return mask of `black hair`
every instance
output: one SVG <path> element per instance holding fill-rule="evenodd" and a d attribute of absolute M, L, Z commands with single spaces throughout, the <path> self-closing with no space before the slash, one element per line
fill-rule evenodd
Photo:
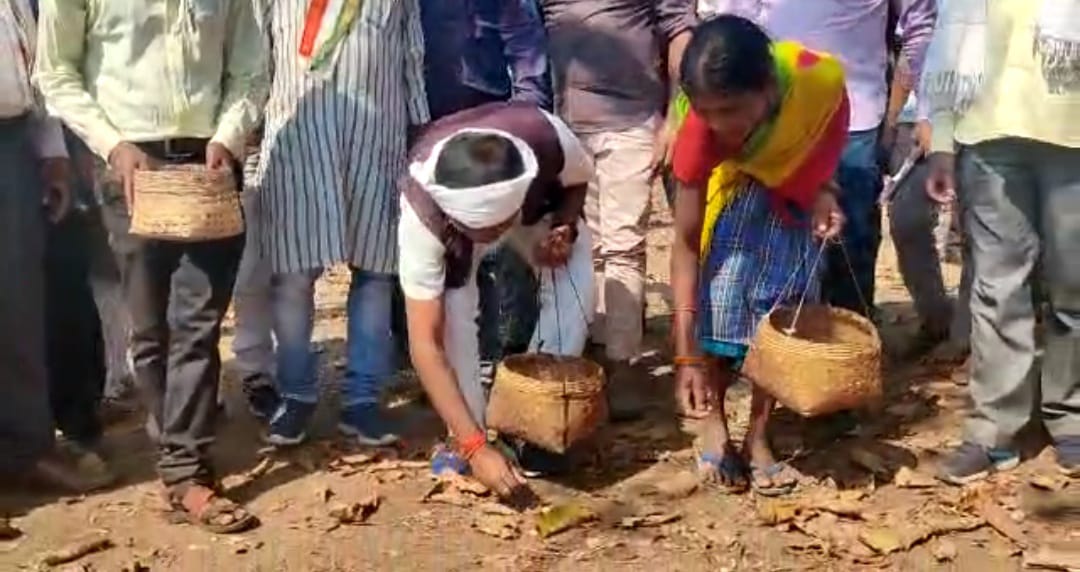
<path fill-rule="evenodd" d="M 467 133 L 458 133 L 444 144 L 435 167 L 435 183 L 450 188 L 471 188 L 514 179 L 524 174 L 524 163 L 521 155 L 514 143 L 505 136 L 489 133 Z"/>
<path fill-rule="evenodd" d="M 688 96 L 722 93 L 741 93 L 765 90 L 773 82 L 774 68 L 770 38 L 759 26 L 744 18 L 731 15 L 720 15 L 702 22 L 694 31 L 680 66 L 681 86 Z"/>

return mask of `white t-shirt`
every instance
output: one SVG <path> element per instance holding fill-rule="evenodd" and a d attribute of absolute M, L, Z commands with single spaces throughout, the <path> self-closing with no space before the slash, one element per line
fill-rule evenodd
<path fill-rule="evenodd" d="M 410 298 L 420 300 L 432 300 L 443 294 L 445 279 L 445 250 L 440 240 L 425 226 L 403 195 L 400 199 L 401 217 L 399 224 L 399 277 L 404 294 Z M 590 157 L 571 129 L 559 118 L 544 111 L 544 115 L 556 130 L 564 155 L 564 165 L 559 177 L 562 184 L 567 187 L 576 186 L 588 183 L 593 177 L 593 165 Z"/>

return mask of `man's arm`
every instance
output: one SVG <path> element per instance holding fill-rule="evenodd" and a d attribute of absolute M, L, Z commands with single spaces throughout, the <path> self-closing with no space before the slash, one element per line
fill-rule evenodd
<path fill-rule="evenodd" d="M 513 82 L 512 99 L 530 102 L 546 110 L 551 110 L 553 101 L 548 54 L 546 30 L 536 0 L 498 0 L 499 10 L 499 31 L 504 47 L 504 54 L 510 69 Z"/>
<path fill-rule="evenodd" d="M 406 54 L 406 59 L 404 71 L 407 91 L 406 100 L 410 126 L 419 126 L 430 122 L 430 115 L 425 87 L 424 62 L 424 38 L 419 0 L 404 0 L 405 20 L 403 43 Z"/>
<path fill-rule="evenodd" d="M 903 30 L 900 39 L 900 51 L 892 83 L 885 121 L 887 127 L 892 128 L 896 126 L 899 116 L 912 90 L 916 87 L 922 72 L 928 46 L 932 38 L 937 16 L 937 0 L 888 0 L 899 15 L 899 27 Z"/>
<path fill-rule="evenodd" d="M 225 49 L 225 68 L 223 82 L 222 98 L 216 132 L 211 141 L 225 146 L 237 161 L 243 157 L 246 136 L 258 125 L 268 93 L 268 56 L 265 49 L 263 33 L 259 22 L 255 16 L 255 9 L 251 0 L 230 0 L 227 28 L 228 37 Z"/>
<path fill-rule="evenodd" d="M 84 87 L 84 79 L 81 73 L 87 23 L 87 0 L 43 0 L 41 4 L 35 81 L 42 93 L 48 106 L 99 156 L 107 160 L 111 151 L 123 140 L 120 134 L 97 103 Z"/>
<path fill-rule="evenodd" d="M 669 81 L 672 86 L 677 85 L 679 80 L 679 70 L 686 47 L 689 42 L 692 29 L 697 23 L 695 4 L 692 0 L 658 0 L 656 4 L 658 26 L 660 34 L 667 43 L 667 60 Z"/>

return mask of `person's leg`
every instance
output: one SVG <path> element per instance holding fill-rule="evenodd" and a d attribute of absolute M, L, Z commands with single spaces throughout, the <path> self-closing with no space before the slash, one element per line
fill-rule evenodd
<path fill-rule="evenodd" d="M 0 262 L 9 274 L 9 279 L 0 281 L 0 390 L 4 398 L 0 401 L 0 475 L 24 475 L 53 448 L 53 422 L 50 408 L 44 350 L 44 268 L 42 262 L 44 254 L 44 219 L 41 209 L 41 185 L 35 169 L 36 160 L 32 151 L 28 126 L 16 120 L 0 120 L 0 186 Z"/>
<path fill-rule="evenodd" d="M 998 140 L 964 148 L 959 157 L 960 197 L 971 247 L 974 276 L 970 308 L 972 315 L 972 365 L 970 390 L 974 405 L 967 422 L 965 439 L 967 443 L 942 463 L 942 477 L 953 482 L 965 482 L 983 477 L 995 467 L 1006 468 L 1015 464 L 1016 455 L 1007 453 L 1015 436 L 1030 419 L 1035 393 L 1035 324 L 1030 285 L 1039 252 L 1039 238 L 1037 232 L 1037 182 L 1033 174 L 1028 144 L 1018 140 Z"/>
<path fill-rule="evenodd" d="M 890 229 L 901 275 L 905 285 L 911 294 L 916 311 L 922 323 L 922 338 L 919 349 L 924 351 L 944 340 L 947 336 L 950 321 L 951 305 L 947 296 L 933 233 L 938 217 L 936 205 L 926 194 L 924 190 L 927 173 L 927 165 L 921 164 L 915 168 L 903 186 L 897 193 L 889 209 Z"/>
<path fill-rule="evenodd" d="M 50 395 L 56 426 L 68 440 L 89 450 L 95 448 L 102 435 L 102 429 L 98 416 L 98 407 L 105 379 L 105 363 L 100 324 L 88 279 L 89 267 L 87 229 L 82 211 L 74 211 L 65 220 L 49 227 L 46 254 L 46 332 Z"/>
<path fill-rule="evenodd" d="M 646 231 L 645 224 L 650 203 L 651 185 L 649 181 L 654 132 L 650 125 L 624 131 L 604 133 L 602 147 L 595 155 L 596 178 L 599 207 L 599 254 L 597 261 L 603 271 L 598 273 L 602 335 L 608 368 L 610 410 L 612 421 L 626 421 L 640 417 L 644 403 L 640 378 L 631 366 L 642 350 L 645 270 L 646 255 L 645 242 Z"/>
<path fill-rule="evenodd" d="M 235 321 L 235 332 L 232 348 L 235 355 L 235 362 L 249 409 L 256 418 L 265 420 L 270 418 L 281 403 L 275 387 L 274 318 L 275 309 L 272 293 L 270 264 L 261 254 L 259 242 L 260 224 L 260 212 L 257 191 L 247 190 L 243 198 L 246 226 L 246 243 L 237 274 L 233 298 Z"/>
<path fill-rule="evenodd" d="M 477 275 L 480 303 L 479 327 L 482 374 L 487 384 L 493 380 L 495 366 L 506 351 L 517 352 L 527 346 L 537 318 L 536 279 L 531 268 L 511 247 L 499 246 L 483 257 Z"/>
<path fill-rule="evenodd" d="M 1037 145 L 1033 153 L 1042 200 L 1041 208 L 1042 272 L 1049 309 L 1045 321 L 1045 346 L 1041 374 L 1042 417 L 1048 432 L 1058 445 L 1059 459 L 1065 468 L 1080 469 L 1080 151 L 1047 145 Z"/>
<path fill-rule="evenodd" d="M 215 477 L 210 462 L 208 449 L 213 442 L 221 364 L 219 345 L 222 321 L 231 299 L 237 270 L 244 245 L 244 236 L 183 245 L 178 266 L 172 274 L 172 288 L 168 306 L 169 325 L 168 375 L 162 404 L 159 473 L 166 487 L 188 482 L 210 485 Z"/>
<path fill-rule="evenodd" d="M 602 241 L 601 228 L 601 211 L 599 175 L 595 172 L 587 190 L 583 213 L 591 239 L 594 274 L 592 282 L 594 291 L 593 297 L 595 301 L 594 319 L 590 328 L 590 339 L 592 343 L 601 346 L 606 344 L 605 336 L 606 332 L 605 323 L 606 311 L 604 301 L 604 265 L 601 253 Z M 591 155 L 595 163 L 611 154 L 603 148 L 608 137 L 605 133 L 595 133 L 593 134 L 581 134 L 579 137 L 583 145 Z"/>
<path fill-rule="evenodd" d="M 877 129 L 850 133 L 837 173 L 837 180 L 842 190 L 839 197 L 840 205 L 847 219 L 841 236 L 842 245 L 830 246 L 822 288 L 829 304 L 864 314 L 873 308 L 876 264 L 880 238 L 880 210 L 878 198 L 882 188 L 882 180 L 877 161 Z"/>
<path fill-rule="evenodd" d="M 733 492 L 744 491 L 749 484 L 747 478 L 748 468 L 736 445 L 731 440 L 726 412 L 726 392 L 735 379 L 731 359 L 724 357 L 710 357 L 707 364 L 707 373 L 716 395 L 714 409 L 707 417 L 701 420 L 698 432 L 699 446 L 698 470 L 706 480 L 717 483 Z"/>
<path fill-rule="evenodd" d="M 391 300 L 396 282 L 393 275 L 354 270 L 347 303 L 348 314 L 347 367 L 342 394 L 342 415 L 339 429 L 366 444 L 383 445 L 395 442 L 397 438 L 379 409 L 378 402 L 381 389 L 394 371 L 391 329 Z"/>
<path fill-rule="evenodd" d="M 603 290 L 605 317 L 605 340 L 607 357 L 614 362 L 627 362 L 638 357 L 641 351 L 643 330 L 642 315 L 646 254 L 645 244 L 646 232 L 645 224 L 649 209 L 651 191 L 650 170 L 654 140 L 654 131 L 649 125 L 607 134 L 604 152 L 597 158 L 596 169 L 599 184 L 600 220 L 600 259 L 603 264 Z"/>
<path fill-rule="evenodd" d="M 306 432 L 318 401 L 317 358 L 311 347 L 315 313 L 314 295 L 316 282 L 322 270 L 312 271 L 273 275 L 270 280 L 270 304 L 266 310 L 273 325 L 273 333 L 277 340 L 276 364 L 275 369 L 280 399 L 275 410 L 271 412 L 267 441 L 276 445 L 295 445 L 306 439 Z"/>

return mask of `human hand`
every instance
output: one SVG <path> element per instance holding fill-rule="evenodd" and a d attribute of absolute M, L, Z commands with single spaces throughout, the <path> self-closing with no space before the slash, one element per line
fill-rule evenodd
<path fill-rule="evenodd" d="M 212 142 L 207 145 L 205 156 L 206 160 L 206 168 L 211 170 L 232 169 L 235 159 L 231 152 L 222 144 L 216 142 Z"/>
<path fill-rule="evenodd" d="M 468 461 L 473 475 L 483 484 L 503 498 L 511 498 L 521 487 L 527 487 L 525 478 L 521 474 L 498 450 L 489 444 L 484 444 Z"/>
<path fill-rule="evenodd" d="M 677 368 L 675 376 L 677 402 L 684 415 L 688 417 L 698 419 L 706 417 L 714 408 L 717 397 L 706 368 L 698 365 L 682 365 Z"/>
<path fill-rule="evenodd" d="M 952 204 L 956 198 L 955 183 L 955 155 L 951 153 L 937 152 L 931 154 L 929 158 L 929 171 L 926 182 L 926 193 L 933 200 L 941 204 Z"/>
<path fill-rule="evenodd" d="M 547 235 L 536 247 L 535 256 L 539 264 L 546 267 L 564 267 L 570 256 L 575 239 L 573 226 L 565 224 L 552 227 Z"/>
<path fill-rule="evenodd" d="M 677 132 L 674 121 L 664 121 L 655 133 L 652 155 L 650 162 L 650 182 L 653 182 L 662 175 L 665 168 L 671 164 L 674 150 L 674 143 Z"/>
<path fill-rule="evenodd" d="M 915 129 L 915 139 L 918 149 L 922 151 L 922 156 L 928 155 L 930 151 L 930 147 L 932 132 L 932 126 L 929 121 L 923 121 L 917 122 Z"/>
<path fill-rule="evenodd" d="M 812 212 L 812 222 L 814 235 L 818 238 L 825 240 L 834 238 L 839 235 L 845 222 L 845 218 L 837 200 L 835 193 L 829 190 L 822 190 L 815 200 Z"/>
<path fill-rule="evenodd" d="M 134 201 L 134 180 L 135 172 L 141 170 L 148 170 L 152 168 L 151 160 L 144 152 L 135 145 L 129 142 L 122 142 L 112 149 L 109 155 L 108 160 L 111 169 L 120 179 L 123 187 L 125 200 L 129 213 L 133 209 Z"/>
<path fill-rule="evenodd" d="M 41 168 L 41 174 L 43 185 L 43 191 L 42 202 L 47 212 L 48 220 L 54 224 L 60 222 L 69 212 L 72 203 L 71 188 L 71 165 L 68 158 L 47 158 L 42 161 Z"/>

